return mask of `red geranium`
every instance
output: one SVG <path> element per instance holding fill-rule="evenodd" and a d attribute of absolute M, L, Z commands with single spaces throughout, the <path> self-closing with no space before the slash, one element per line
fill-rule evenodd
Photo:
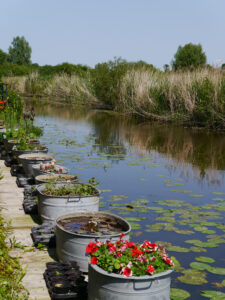
<path fill-rule="evenodd" d="M 92 257 L 91 262 L 91 264 L 97 264 L 97 257 L 93 256 L 95 257 Z"/>
<path fill-rule="evenodd" d="M 127 277 L 132 276 L 132 272 L 131 268 L 129 268 L 128 266 L 124 268 L 123 271 L 123 275 Z"/>
<path fill-rule="evenodd" d="M 147 273 L 151 274 L 152 275 L 153 274 L 155 270 L 153 266 L 151 264 L 147 266 Z"/>

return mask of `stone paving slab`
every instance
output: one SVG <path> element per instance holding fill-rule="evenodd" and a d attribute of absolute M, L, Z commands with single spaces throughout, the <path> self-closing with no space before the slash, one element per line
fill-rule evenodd
<path fill-rule="evenodd" d="M 16 177 L 12 177 L 10 173 L 10 168 L 5 166 L 4 161 L 0 160 L 0 169 L 4 177 L 0 182 L 0 205 L 2 208 L 2 214 L 6 221 L 11 221 L 13 232 L 11 238 L 15 237 L 16 241 L 21 243 L 26 249 L 30 249 L 30 252 L 23 253 L 23 250 L 17 248 L 12 251 L 12 255 L 19 255 L 23 268 L 27 268 L 25 277 L 23 279 L 23 284 L 30 294 L 29 297 L 30 300 L 49 300 L 50 298 L 43 278 L 43 274 L 45 270 L 45 263 L 54 260 L 49 255 L 48 251 L 40 251 L 33 247 L 32 248 L 33 243 L 30 235 L 32 226 L 38 226 L 33 220 L 30 215 L 26 215 L 23 210 L 22 204 L 23 200 L 23 189 L 16 186 Z"/>

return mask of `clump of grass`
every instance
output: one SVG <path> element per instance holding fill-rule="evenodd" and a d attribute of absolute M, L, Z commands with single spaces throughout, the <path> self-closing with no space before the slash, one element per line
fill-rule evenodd
<path fill-rule="evenodd" d="M 147 70 L 129 70 L 123 78 L 120 85 L 119 100 L 116 108 L 125 112 L 133 113 L 154 119 L 167 121 L 172 120 L 183 122 L 189 122 L 193 124 L 216 127 L 225 126 L 225 120 L 224 116 L 225 106 L 225 75 L 223 71 L 216 69 L 210 69 L 204 68 L 192 72 L 188 71 L 178 72 L 154 72 Z"/>
<path fill-rule="evenodd" d="M 99 193 L 97 189 L 90 185 L 84 184 L 75 184 L 73 185 L 69 183 L 58 187 L 54 184 L 46 184 L 43 193 L 47 195 L 56 196 L 85 196 L 98 195 Z"/>
<path fill-rule="evenodd" d="M 11 248 L 7 245 L 6 240 L 10 233 L 10 228 L 9 224 L 5 223 L 0 214 L 0 254 L 1 252 L 0 261 L 0 299 L 16 299 L 20 300 L 24 299 L 28 299 L 27 293 L 24 288 L 21 282 L 25 274 L 25 272 L 21 267 L 18 257 L 11 257 L 10 252 Z"/>

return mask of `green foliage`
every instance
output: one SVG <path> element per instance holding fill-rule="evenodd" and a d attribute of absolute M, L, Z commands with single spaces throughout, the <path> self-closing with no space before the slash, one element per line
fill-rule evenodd
<path fill-rule="evenodd" d="M 97 189 L 90 185 L 84 184 L 72 184 L 68 183 L 58 187 L 54 184 L 46 184 L 43 193 L 47 195 L 56 196 L 89 196 L 98 195 L 99 193 Z"/>
<path fill-rule="evenodd" d="M 25 274 L 25 271 L 21 267 L 19 260 L 19 258 L 10 256 L 11 247 L 8 247 L 6 241 L 8 237 L 10 232 L 10 228 L 9 224 L 5 224 L 5 223 L 0 215 L 0 271 L 1 269 L 0 276 L 0 299 L 28 299 L 27 294 L 21 282 Z M 13 240 L 12 246 L 18 247 L 18 243 Z"/>
<path fill-rule="evenodd" d="M 5 63 L 1 65 L 0 63 L 0 77 L 3 76 L 19 76 L 28 75 L 31 71 L 32 69 L 33 68 L 27 65 L 20 65 L 8 62 Z"/>
<path fill-rule="evenodd" d="M 16 64 L 20 65 L 24 65 L 32 63 L 31 62 L 31 54 L 32 50 L 28 43 L 24 37 L 23 35 L 22 37 L 16 36 L 18 37 L 14 37 L 10 47 L 9 48 L 9 61 Z"/>
<path fill-rule="evenodd" d="M 203 66 L 206 64 L 206 56 L 202 49 L 202 48 L 201 44 L 196 45 L 191 43 L 189 43 L 184 46 L 179 46 L 177 51 L 175 55 L 174 56 L 174 60 L 172 61 L 172 65 L 173 69 L 177 70 L 178 69 L 194 69 L 198 67 Z"/>
<path fill-rule="evenodd" d="M 8 54 L 4 52 L 4 51 L 0 49 L 0 65 L 4 64 L 7 60 L 8 56 Z"/>
<path fill-rule="evenodd" d="M 130 242 L 124 241 L 121 239 L 113 243 L 108 241 L 102 243 L 98 243 L 90 242 L 86 248 L 86 252 L 91 259 L 91 264 L 97 264 L 101 268 L 106 271 L 113 273 L 120 274 L 128 277 L 131 276 L 135 276 L 154 275 L 165 271 L 173 268 L 174 264 L 172 260 L 168 256 L 165 251 L 162 247 L 150 242 L 146 241 L 141 245 L 137 243 Z"/>

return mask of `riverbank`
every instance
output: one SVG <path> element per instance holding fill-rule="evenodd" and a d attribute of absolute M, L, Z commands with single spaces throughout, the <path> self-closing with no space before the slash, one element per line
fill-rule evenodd
<path fill-rule="evenodd" d="M 25 214 L 22 206 L 23 198 L 23 189 L 17 187 L 15 179 L 17 177 L 12 177 L 10 173 L 10 169 L 4 165 L 4 161 L 0 159 L 0 169 L 2 172 L 3 178 L 0 182 L 0 201 L 2 209 L 1 214 L 6 223 L 11 221 L 11 226 L 12 232 L 10 236 L 11 240 L 13 241 L 14 247 L 10 253 L 11 257 L 19 257 L 22 268 L 25 272 L 25 275 L 22 280 L 22 284 L 29 293 L 29 299 L 47 300 L 50 299 L 43 276 L 45 268 L 45 263 L 52 260 L 46 250 L 39 250 L 33 247 L 33 243 L 30 234 L 32 227 L 37 225 L 30 215 Z M 26 299 L 24 295 L 20 299 Z M 10 300 L 15 298 L 6 298 Z"/>
<path fill-rule="evenodd" d="M 105 108 L 121 112 L 127 115 L 134 115 L 153 120 L 158 120 L 162 122 L 168 122 L 195 127 L 204 127 L 218 129 L 225 129 L 225 71 L 213 68 L 206 68 L 193 71 L 167 72 L 143 68 L 134 68 L 121 64 L 109 67 L 107 64 L 103 67 L 91 71 L 87 71 L 86 75 L 69 75 L 64 73 L 48 76 L 43 76 L 36 72 L 25 76 L 9 77 L 4 77 L 3 81 L 9 84 L 9 87 L 24 95 L 56 101 L 63 103 L 88 105 L 99 108 Z"/>

